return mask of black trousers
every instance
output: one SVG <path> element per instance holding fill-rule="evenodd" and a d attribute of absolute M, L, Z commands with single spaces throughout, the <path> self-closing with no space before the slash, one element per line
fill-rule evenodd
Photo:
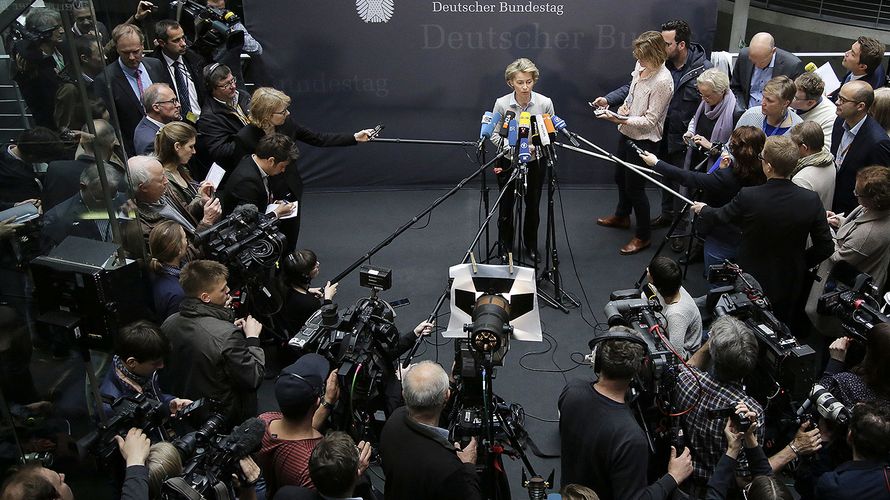
<path fill-rule="evenodd" d="M 643 241 L 651 239 L 650 216 L 650 203 L 645 191 L 646 179 L 622 165 L 616 165 L 614 179 L 618 189 L 618 203 L 615 210 L 615 216 L 629 216 L 633 213 L 636 219 L 635 236 Z M 639 156 L 627 143 L 628 138 L 620 133 L 616 156 L 620 159 L 636 165 L 641 163 Z M 657 152 L 657 143 L 645 140 L 635 140 L 634 142 L 641 148 L 650 152 Z"/>
<path fill-rule="evenodd" d="M 524 207 L 522 235 L 523 243 L 528 249 L 537 250 L 537 237 L 540 218 L 539 209 L 543 184 L 545 176 L 544 165 L 535 160 L 527 164 L 528 172 L 526 179 L 526 193 L 524 199 Z M 499 215 L 498 222 L 499 240 L 504 248 L 511 249 L 514 239 L 514 210 L 516 181 L 514 181 L 506 190 L 499 206 Z M 499 189 L 503 189 L 511 174 L 511 170 L 506 170 L 497 176 Z M 509 166 L 509 162 L 503 162 L 505 168 Z"/>
<path fill-rule="evenodd" d="M 684 202 L 665 190 L 661 188 L 661 213 L 670 216 L 676 216 L 682 208 Z M 683 150 L 672 153 L 668 153 L 663 157 L 668 163 L 682 168 L 685 161 L 686 151 Z M 660 179 L 666 185 L 677 192 L 681 186 L 677 183 L 664 178 Z"/>

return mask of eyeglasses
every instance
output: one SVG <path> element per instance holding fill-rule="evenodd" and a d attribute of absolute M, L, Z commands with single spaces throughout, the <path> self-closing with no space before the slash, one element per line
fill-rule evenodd
<path fill-rule="evenodd" d="M 154 104 L 163 104 L 172 103 L 174 106 L 179 104 L 180 102 L 178 98 L 174 98 L 169 100 L 163 101 L 159 101 Z"/>
<path fill-rule="evenodd" d="M 846 103 L 861 103 L 864 101 L 855 100 L 846 98 L 842 95 L 838 94 L 836 102 L 837 105 L 842 105 Z"/>
<path fill-rule="evenodd" d="M 285 109 L 283 110 L 278 112 L 274 112 L 271 114 L 276 115 L 289 115 L 290 113 L 289 109 Z"/>
<path fill-rule="evenodd" d="M 237 79 L 233 78 L 230 82 L 225 82 L 217 85 L 217 87 L 223 89 L 228 88 L 232 88 L 236 87 Z"/>

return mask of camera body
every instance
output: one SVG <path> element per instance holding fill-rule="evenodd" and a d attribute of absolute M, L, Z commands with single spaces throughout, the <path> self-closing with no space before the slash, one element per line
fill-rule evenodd
<path fill-rule="evenodd" d="M 869 330 L 878 323 L 890 322 L 890 318 L 881 312 L 878 299 L 879 293 L 873 279 L 868 274 L 860 273 L 854 277 L 851 286 L 840 280 L 836 281 L 836 288 L 823 294 L 818 300 L 817 307 L 817 313 L 824 315 L 832 315 L 839 318 L 844 334 L 865 342 Z M 829 280 L 833 280 L 838 277 L 833 273 Z"/>
<path fill-rule="evenodd" d="M 638 377 L 642 391 L 656 393 L 669 367 L 677 363 L 677 359 L 666 344 L 657 334 L 653 333 L 655 327 L 663 329 L 657 318 L 657 314 L 662 310 L 662 305 L 655 299 L 649 300 L 641 298 L 640 291 L 636 289 L 614 290 L 610 295 L 610 301 L 603 307 L 609 327 L 619 325 L 628 327 L 636 331 L 645 343 L 646 361 Z"/>
<path fill-rule="evenodd" d="M 278 219 L 258 213 L 257 208 L 252 205 L 241 205 L 225 219 L 198 234 L 197 241 L 202 246 L 206 258 L 218 261 L 224 264 L 236 275 L 243 279 L 261 269 L 273 266 L 280 256 L 285 244 L 285 237 L 277 228 Z"/>

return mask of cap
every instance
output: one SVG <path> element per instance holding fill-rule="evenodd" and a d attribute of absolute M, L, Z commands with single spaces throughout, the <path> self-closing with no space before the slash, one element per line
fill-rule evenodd
<path fill-rule="evenodd" d="M 275 384 L 275 396 L 281 409 L 307 407 L 317 398 L 323 396 L 327 377 L 329 372 L 329 363 L 324 357 L 316 353 L 307 353 L 302 356 L 294 363 L 283 369 L 281 373 L 277 378 Z"/>

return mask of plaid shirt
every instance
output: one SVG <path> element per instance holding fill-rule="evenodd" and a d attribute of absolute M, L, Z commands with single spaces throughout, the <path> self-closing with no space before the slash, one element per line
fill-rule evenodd
<path fill-rule="evenodd" d="M 755 432 L 760 443 L 763 438 L 763 410 L 761 405 L 745 394 L 744 387 L 739 383 L 725 383 L 717 380 L 712 374 L 691 367 L 679 371 L 674 398 L 674 407 L 678 412 L 694 405 L 693 409 L 682 417 L 682 424 L 687 444 L 691 450 L 693 461 L 693 479 L 697 481 L 707 481 L 712 475 L 717 463 L 726 450 L 727 442 L 724 432 L 726 418 L 709 418 L 708 411 L 734 407 L 740 400 L 758 414 L 758 428 Z M 737 471 L 742 475 L 747 475 L 747 462 L 741 454 Z M 690 370 L 697 375 L 701 385 L 701 394 L 699 398 L 699 386 Z"/>

